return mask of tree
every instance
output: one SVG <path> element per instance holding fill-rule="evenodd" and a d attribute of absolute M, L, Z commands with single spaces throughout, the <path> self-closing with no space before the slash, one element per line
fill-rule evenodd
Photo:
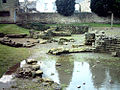
<path fill-rule="evenodd" d="M 36 8 L 36 4 L 38 0 L 31 1 L 29 0 L 24 0 L 24 2 L 20 2 L 20 8 L 22 11 L 23 12 L 30 13 L 28 12 L 33 12 L 33 11 L 37 12 Z"/>
<path fill-rule="evenodd" d="M 105 17 L 109 15 L 109 12 L 108 12 L 110 8 L 108 7 L 112 7 L 108 4 L 113 0 L 91 0 L 91 6 L 90 4 L 91 11 L 95 13 L 100 16 L 104 16 Z M 110 1 L 109 3 L 107 2 Z"/>
<path fill-rule="evenodd" d="M 70 16 L 74 13 L 75 9 L 75 0 L 56 0 L 57 12 L 61 14 L 62 15 L 66 16 Z"/>
<path fill-rule="evenodd" d="M 91 6 L 90 4 L 91 11 L 95 13 L 100 16 L 106 17 L 110 15 L 112 14 L 110 13 L 113 13 L 115 17 L 120 17 L 119 15 L 120 13 L 120 0 L 91 0 Z"/>
<path fill-rule="evenodd" d="M 114 0 L 113 6 L 113 10 L 111 11 L 115 14 L 113 15 L 120 18 L 120 0 Z"/>

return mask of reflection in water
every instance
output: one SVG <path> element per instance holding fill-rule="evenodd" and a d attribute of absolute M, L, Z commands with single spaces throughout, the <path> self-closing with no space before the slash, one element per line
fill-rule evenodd
<path fill-rule="evenodd" d="M 92 59 L 89 63 L 90 67 L 90 70 L 92 74 L 92 77 L 94 85 L 96 88 L 101 88 L 101 86 L 103 83 L 106 77 L 106 73 L 105 70 L 107 69 L 103 68 L 105 67 L 100 64 L 98 64 L 93 60 Z"/>
<path fill-rule="evenodd" d="M 11 85 L 15 85 L 13 78 L 15 76 L 13 74 L 11 75 L 3 75 L 0 79 L 0 90 L 8 90 L 9 87 L 10 89 Z M 5 89 L 3 89 L 3 88 L 4 88 Z"/>
<path fill-rule="evenodd" d="M 41 71 L 42 69 L 44 73 L 43 77 L 47 77 L 50 78 L 56 82 L 65 85 L 63 84 L 67 85 L 66 89 L 69 90 L 120 90 L 120 72 L 119 67 L 117 70 L 114 65 L 112 68 L 108 66 L 104 66 L 103 64 L 97 62 L 97 60 L 101 60 L 101 62 L 105 59 L 113 59 L 112 57 L 106 54 L 87 53 L 86 53 L 80 53 L 76 54 L 67 55 L 55 56 L 51 56 L 47 55 L 44 60 L 41 60 L 41 56 L 40 58 L 38 54 L 35 59 L 39 60 L 38 64 L 40 64 Z M 1 81 L 6 81 L 6 76 L 3 76 L 0 80 L 0 88 L 2 87 L 6 87 L 4 83 Z M 20 67 L 21 67 L 26 63 L 25 60 L 21 62 Z M 58 63 L 62 65 L 60 66 L 56 67 L 56 63 Z M 114 82 L 112 83 L 110 83 L 110 80 Z M 9 79 L 12 79 L 10 76 Z M 77 87 L 80 86 L 80 88 Z"/>
<path fill-rule="evenodd" d="M 69 90 L 116 90 L 120 90 L 119 76 L 120 74 L 112 71 L 115 71 L 106 66 L 106 68 L 103 64 L 95 62 L 100 59 L 109 59 L 113 58 L 108 55 L 103 54 L 87 53 L 78 53 L 80 54 L 64 55 L 58 56 L 55 58 L 51 60 L 50 59 L 45 61 L 41 61 L 42 64 L 41 67 L 45 73 L 44 74 L 44 75 L 49 77 L 53 80 L 59 83 L 65 85 L 63 84 L 67 85 L 66 89 Z M 55 64 L 58 63 L 62 65 L 60 67 L 56 67 Z M 115 83 L 110 83 L 110 81 L 111 80 Z M 54 73 L 54 75 L 51 75 L 51 73 Z M 80 86 L 80 88 L 78 89 L 78 86 Z"/>
<path fill-rule="evenodd" d="M 109 70 L 112 81 L 113 80 L 119 83 L 120 83 L 120 69 L 116 70 L 114 68 Z"/>
<path fill-rule="evenodd" d="M 13 77 L 13 75 L 4 75 L 0 78 L 0 82 L 3 83 L 8 83 L 12 81 Z"/>
<path fill-rule="evenodd" d="M 91 79 L 91 72 L 89 70 L 89 64 L 85 62 L 83 62 L 75 61 L 74 64 L 74 68 L 73 72 L 72 79 L 69 86 L 68 86 L 67 90 L 78 90 L 77 86 L 81 86 L 81 89 L 79 90 L 87 90 L 88 87 L 90 90 L 93 90 L 89 88 L 92 88 L 93 84 L 92 86 Z"/>
<path fill-rule="evenodd" d="M 51 79 L 55 82 L 59 83 L 59 78 L 58 73 L 55 66 L 56 62 L 55 60 L 46 60 L 42 61 L 38 61 L 37 65 L 38 63 L 40 65 L 40 69 L 44 72 L 43 77 L 46 77 Z M 22 67 L 27 63 L 25 62 L 27 61 L 23 60 L 20 65 L 20 67 Z"/>
<path fill-rule="evenodd" d="M 80 54 L 73 54 L 73 56 L 69 55 L 64 56 L 60 56 L 57 60 L 57 62 L 61 64 L 62 65 L 61 68 L 57 68 L 59 75 L 59 77 L 61 84 L 65 84 L 68 85 L 67 90 L 79 90 L 77 87 L 80 86 L 80 90 L 115 90 L 120 90 L 120 85 L 119 81 L 120 81 L 118 77 L 119 77 L 118 75 L 120 74 L 112 72 L 111 72 L 112 68 L 111 70 L 110 68 L 106 66 L 106 67 L 102 64 L 97 62 L 97 60 L 102 59 L 109 59 L 113 58 L 108 55 L 103 54 L 87 53 L 82 53 Z M 63 72 L 67 69 L 69 70 L 66 70 L 71 72 L 67 73 Z M 114 82 L 115 83 L 110 83 L 110 80 Z M 112 78 L 116 78 L 116 75 L 118 80 Z M 112 76 L 111 74 L 112 73 Z"/>
<path fill-rule="evenodd" d="M 9 68 L 5 74 L 0 78 L 0 90 L 9 90 L 7 89 L 9 88 L 13 85 L 15 85 L 14 81 L 13 77 L 14 79 L 14 75 L 13 72 L 14 74 L 19 66 L 20 68 L 20 63 L 17 63 L 17 64 Z M 5 89 L 3 89 L 3 88 L 4 88 Z"/>
<path fill-rule="evenodd" d="M 57 68 L 59 75 L 60 83 L 62 84 L 69 85 L 70 81 L 72 77 L 72 75 L 74 64 L 73 63 L 74 61 L 71 55 L 62 55 L 57 58 L 57 63 L 61 64 L 61 67 L 57 67 Z"/>
<path fill-rule="evenodd" d="M 57 71 L 55 66 L 56 62 L 57 61 L 51 60 L 49 61 L 42 61 L 41 64 L 41 71 L 42 69 L 44 73 L 43 77 L 47 77 L 51 79 L 55 82 L 60 83 L 59 80 L 58 72 Z"/>

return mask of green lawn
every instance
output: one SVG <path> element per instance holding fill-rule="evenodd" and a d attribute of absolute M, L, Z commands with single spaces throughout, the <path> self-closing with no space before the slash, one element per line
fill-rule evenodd
<path fill-rule="evenodd" d="M 0 32 L 6 34 L 29 34 L 29 30 L 18 26 L 14 24 L 0 24 Z"/>
<path fill-rule="evenodd" d="M 0 77 L 5 73 L 8 68 L 16 64 L 17 63 L 21 62 L 20 61 L 25 59 L 29 57 L 31 53 L 30 52 L 31 50 L 27 48 L 16 48 L 3 45 L 0 44 Z M 0 32 L 6 34 L 29 34 L 29 30 L 27 29 L 22 28 L 14 24 L 0 24 Z"/>
<path fill-rule="evenodd" d="M 70 24 L 49 24 L 46 26 L 61 26 L 68 25 L 81 26 L 85 25 L 93 27 L 111 27 L 111 25 L 109 24 L 96 23 L 74 23 Z M 120 27 L 120 24 L 114 24 L 113 27 Z"/>
<path fill-rule="evenodd" d="M 16 48 L 3 45 L 0 44 L 0 78 L 2 74 L 5 73 L 8 68 L 14 65 L 22 60 L 23 60 L 29 57 L 30 55 L 31 54 L 29 49 L 27 48 Z"/>

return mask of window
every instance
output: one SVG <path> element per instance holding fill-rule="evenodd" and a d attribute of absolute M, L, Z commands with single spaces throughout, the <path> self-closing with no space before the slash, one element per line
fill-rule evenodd
<path fill-rule="evenodd" d="M 53 10 L 56 10 L 56 6 L 55 2 L 52 2 L 53 6 Z"/>
<path fill-rule="evenodd" d="M 45 5 L 44 10 L 48 10 L 48 3 L 45 3 Z"/>
<path fill-rule="evenodd" d="M 6 0 L 2 0 L 3 3 L 7 3 L 7 1 Z"/>
<path fill-rule="evenodd" d="M 0 11 L 0 17 L 5 17 L 10 16 L 10 12 L 8 11 Z"/>

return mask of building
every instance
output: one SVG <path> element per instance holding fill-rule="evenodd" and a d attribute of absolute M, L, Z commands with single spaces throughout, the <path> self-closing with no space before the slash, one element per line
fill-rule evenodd
<path fill-rule="evenodd" d="M 90 0 L 84 0 L 80 2 L 81 10 L 81 12 L 91 12 L 90 5 Z"/>
<path fill-rule="evenodd" d="M 56 6 L 55 1 L 57 0 L 38 0 L 37 3 L 37 10 L 41 12 L 47 12 L 45 13 L 50 12 L 56 12 Z"/>
<path fill-rule="evenodd" d="M 37 3 L 36 7 L 38 11 L 46 13 L 45 12 L 47 13 L 48 12 L 56 12 L 57 8 L 56 7 L 55 1 L 57 0 L 38 0 Z M 90 5 L 90 0 L 77 0 L 75 1 L 76 3 L 75 8 L 75 12 L 79 13 L 80 12 L 91 12 Z"/>
<path fill-rule="evenodd" d="M 57 0 L 38 0 L 37 3 L 37 9 L 38 11 L 46 13 L 51 12 L 56 12 L 57 8 L 55 2 Z M 77 3 L 75 7 L 75 12 L 79 12 L 79 5 Z"/>
<path fill-rule="evenodd" d="M 18 9 L 19 1 L 20 0 L 0 0 L 0 23 L 16 23 L 16 14 Z"/>

